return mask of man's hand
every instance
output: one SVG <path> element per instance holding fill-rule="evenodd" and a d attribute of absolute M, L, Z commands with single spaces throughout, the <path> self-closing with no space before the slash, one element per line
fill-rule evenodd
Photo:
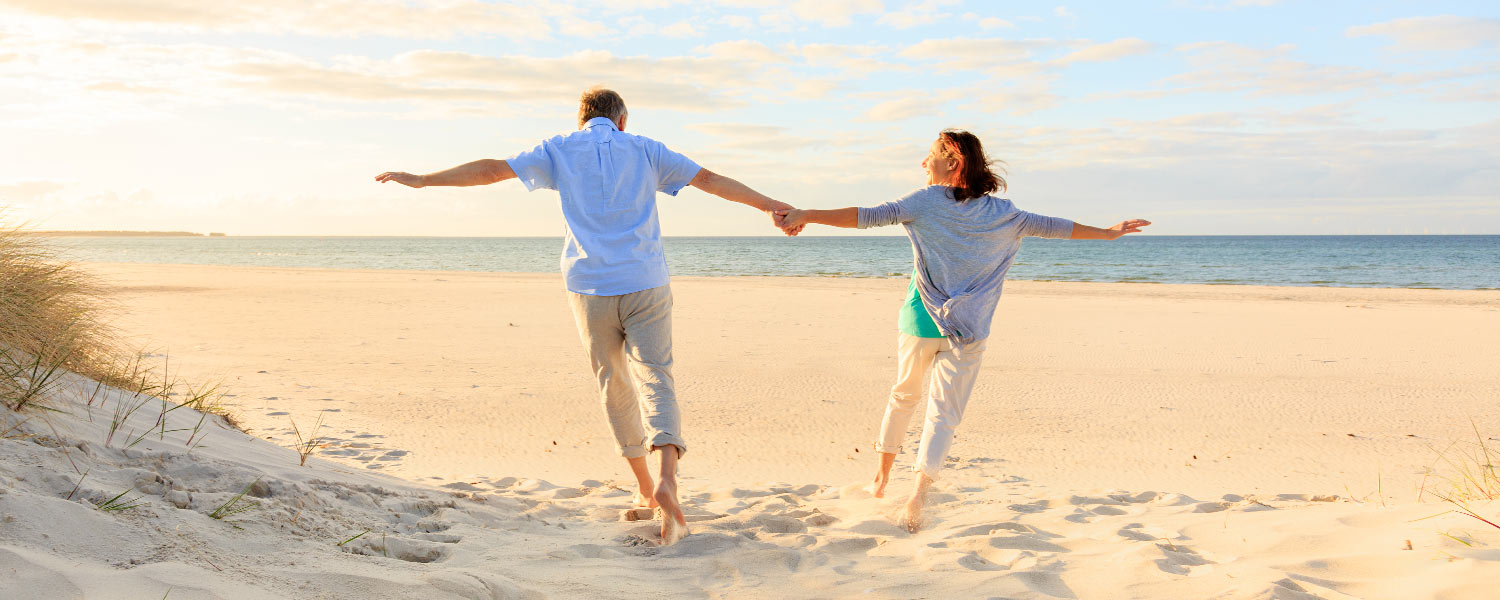
<path fill-rule="evenodd" d="M 420 188 L 425 187 L 424 176 L 420 175 L 416 175 L 404 172 L 386 172 L 379 175 L 375 178 L 377 182 L 383 183 L 389 181 L 394 181 L 403 185 L 414 188 Z"/>
<path fill-rule="evenodd" d="M 1107 229 L 1111 233 L 1109 239 L 1113 240 L 1130 233 L 1138 233 L 1142 227 L 1151 225 L 1151 222 L 1140 219 L 1129 219 Z"/>
<path fill-rule="evenodd" d="M 802 230 L 808 222 L 808 211 L 792 208 L 773 211 L 773 216 L 776 226 L 782 229 L 788 236 L 794 236 Z"/>
<path fill-rule="evenodd" d="M 784 225 L 783 219 L 785 214 L 796 209 L 790 205 L 779 201 L 772 201 L 765 212 L 772 218 L 773 225 L 782 230 L 785 235 L 792 236 L 796 236 L 803 228 L 805 224 L 793 226 Z"/>

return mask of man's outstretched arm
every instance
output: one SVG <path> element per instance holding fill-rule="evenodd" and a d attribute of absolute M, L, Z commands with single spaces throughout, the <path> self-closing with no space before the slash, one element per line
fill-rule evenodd
<path fill-rule="evenodd" d="M 689 184 L 707 193 L 732 201 L 744 204 L 765 212 L 772 217 L 774 226 L 781 227 L 776 212 L 794 209 L 791 205 L 775 200 L 760 193 L 732 178 L 715 173 L 705 168 L 701 168 Z M 801 227 L 790 228 L 782 227 L 784 233 L 793 237 L 800 232 Z"/>
<path fill-rule="evenodd" d="M 516 174 L 505 160 L 491 159 L 482 159 L 442 171 L 424 175 L 418 175 L 402 172 L 385 172 L 375 177 L 378 182 L 394 181 L 412 188 L 420 188 L 428 186 L 464 186 L 487 185 L 514 178 Z"/>
<path fill-rule="evenodd" d="M 694 177 L 689 184 L 707 193 L 732 201 L 744 204 L 768 213 L 777 210 L 788 210 L 794 207 L 766 196 L 756 191 L 736 180 L 713 172 L 705 168 L 700 168 L 699 172 Z"/>

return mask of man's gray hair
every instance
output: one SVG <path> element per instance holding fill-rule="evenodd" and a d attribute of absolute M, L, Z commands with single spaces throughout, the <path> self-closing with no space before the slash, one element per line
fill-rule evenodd
<path fill-rule="evenodd" d="M 593 118 L 604 117 L 617 123 L 629 113 L 621 96 L 615 91 L 602 87 L 594 87 L 584 92 L 580 98 L 579 121 L 580 126 Z"/>

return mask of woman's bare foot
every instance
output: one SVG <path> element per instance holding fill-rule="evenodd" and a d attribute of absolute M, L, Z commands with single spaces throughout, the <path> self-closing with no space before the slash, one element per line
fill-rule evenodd
<path fill-rule="evenodd" d="M 916 533 L 921 530 L 922 522 L 922 511 L 924 507 L 924 498 L 920 495 L 914 494 L 906 503 L 898 519 L 898 524 L 903 527 L 910 533 Z"/>
<path fill-rule="evenodd" d="M 884 452 L 879 452 L 880 456 L 880 462 L 874 482 L 862 488 L 876 498 L 883 498 L 886 486 L 889 482 L 889 474 L 897 454 Z"/>
<path fill-rule="evenodd" d="M 657 485 L 652 501 L 658 506 L 662 521 L 660 532 L 663 546 L 674 544 L 688 533 L 685 516 L 677 502 L 675 483 L 664 481 Z"/>
<path fill-rule="evenodd" d="M 924 508 L 926 495 L 934 480 L 924 473 L 919 473 L 917 481 L 898 519 L 898 523 L 906 528 L 909 533 L 916 533 L 921 529 L 923 522 L 922 512 Z"/>

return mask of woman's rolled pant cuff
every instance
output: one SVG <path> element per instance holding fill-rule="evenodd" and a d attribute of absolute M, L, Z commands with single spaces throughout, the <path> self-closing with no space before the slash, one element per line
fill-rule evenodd
<path fill-rule="evenodd" d="M 935 481 L 939 479 L 938 475 L 941 470 L 941 465 L 924 465 L 919 463 L 913 466 L 913 471 L 926 475 L 930 480 Z"/>
<path fill-rule="evenodd" d="M 899 454 L 902 452 L 902 447 L 900 444 L 890 445 L 883 442 L 875 442 L 874 447 L 875 451 L 880 453 Z"/>
<path fill-rule="evenodd" d="M 657 433 L 652 439 L 650 443 L 651 448 L 655 449 L 667 446 L 675 446 L 679 454 L 679 458 L 686 453 L 686 448 L 685 441 L 679 436 L 667 433 Z"/>

